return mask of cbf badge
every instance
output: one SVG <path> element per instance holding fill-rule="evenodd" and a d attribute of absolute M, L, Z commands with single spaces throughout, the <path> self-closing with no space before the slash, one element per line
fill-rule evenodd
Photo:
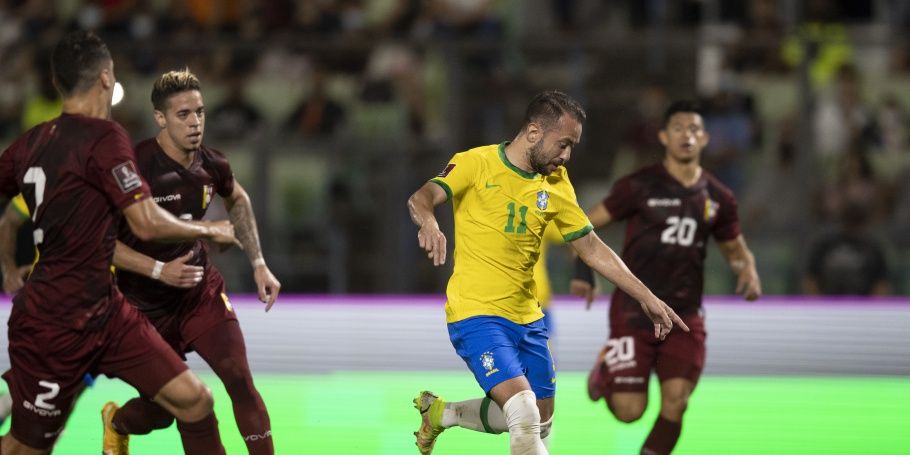
<path fill-rule="evenodd" d="M 493 374 L 499 371 L 495 366 L 494 362 L 493 353 L 489 352 L 484 352 L 481 356 L 481 363 L 483 367 L 487 370 L 486 377 L 488 377 Z"/>
<path fill-rule="evenodd" d="M 548 206 L 549 194 L 545 191 L 539 191 L 537 194 L 537 206 L 539 210 L 546 210 Z"/>

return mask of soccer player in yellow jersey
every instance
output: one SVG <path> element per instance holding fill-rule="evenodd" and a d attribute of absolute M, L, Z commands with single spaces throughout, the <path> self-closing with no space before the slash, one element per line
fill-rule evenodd
<path fill-rule="evenodd" d="M 539 93 L 529 104 L 522 128 L 512 142 L 475 148 L 455 155 L 441 173 L 411 196 L 407 202 L 412 220 L 419 228 L 418 241 L 436 267 L 446 260 L 446 237 L 440 230 L 434 214 L 434 207 L 452 199 L 455 218 L 455 265 L 447 289 L 446 311 L 450 340 L 473 374 L 488 398 L 448 403 L 425 390 L 414 401 L 423 418 L 415 441 L 421 454 L 431 454 L 437 436 L 446 428 L 457 426 L 490 433 L 509 431 L 511 454 L 548 454 L 541 440 L 549 433 L 554 408 L 555 370 L 547 344 L 548 332 L 544 325 L 532 273 L 539 256 L 544 229 L 551 223 L 587 264 L 637 299 L 653 322 L 655 337 L 664 338 L 675 324 L 689 330 L 669 306 L 652 294 L 628 269 L 618 256 L 593 233 L 591 224 L 579 206 L 564 166 L 580 139 L 586 113 L 574 99 L 556 90 Z"/>

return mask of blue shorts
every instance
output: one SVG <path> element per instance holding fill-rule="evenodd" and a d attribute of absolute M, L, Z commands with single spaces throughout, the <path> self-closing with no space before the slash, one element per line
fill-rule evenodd
<path fill-rule="evenodd" d="M 524 325 L 520 325 L 501 317 L 479 316 L 448 324 L 450 339 L 457 353 L 465 362 L 486 394 L 494 387 L 507 380 L 521 376 L 526 376 L 538 400 L 555 396 L 555 367 L 548 345 L 548 331 L 543 319 Z"/>

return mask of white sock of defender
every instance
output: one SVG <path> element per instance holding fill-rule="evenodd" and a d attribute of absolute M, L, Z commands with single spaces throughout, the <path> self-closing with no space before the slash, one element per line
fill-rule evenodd
<path fill-rule="evenodd" d="M 442 418 L 442 426 L 446 428 L 457 426 L 481 432 L 496 434 L 508 431 L 508 427 L 503 413 L 499 406 L 489 398 L 469 400 L 458 402 L 450 402 L 446 403 Z"/>
<path fill-rule="evenodd" d="M 547 450 L 540 438 L 541 423 L 540 414 L 536 402 L 536 398 L 533 392 L 529 390 L 523 390 L 510 398 L 505 404 L 503 408 L 510 435 L 510 455 L 549 455 Z"/>

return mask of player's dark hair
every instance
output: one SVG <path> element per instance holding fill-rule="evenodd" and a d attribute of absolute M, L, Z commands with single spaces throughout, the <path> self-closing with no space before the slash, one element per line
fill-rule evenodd
<path fill-rule="evenodd" d="M 51 58 L 51 69 L 53 76 L 54 84 L 64 97 L 82 93 L 89 89 L 94 84 L 102 65 L 111 60 L 111 55 L 104 41 L 92 32 L 79 30 L 69 33 L 63 37 L 54 49 Z"/>
<path fill-rule="evenodd" d="M 554 90 L 542 92 L 536 95 L 529 104 L 527 108 L 524 120 L 524 127 L 533 122 L 540 124 L 546 129 L 557 122 L 562 115 L 566 114 L 570 115 L 581 124 L 586 118 L 586 114 L 584 110 L 578 102 L 568 95 L 562 92 Z"/>
<path fill-rule="evenodd" d="M 702 106 L 698 101 L 684 100 L 679 100 L 672 103 L 665 112 L 663 119 L 663 126 L 664 130 L 668 126 L 671 119 L 676 113 L 693 113 L 704 117 L 704 111 Z"/>
<path fill-rule="evenodd" d="M 187 91 L 200 91 L 200 83 L 198 78 L 187 68 L 177 71 L 170 71 L 163 74 L 155 81 L 151 95 L 151 101 L 154 109 L 163 112 L 166 108 L 166 104 L 169 98 L 173 95 Z"/>

